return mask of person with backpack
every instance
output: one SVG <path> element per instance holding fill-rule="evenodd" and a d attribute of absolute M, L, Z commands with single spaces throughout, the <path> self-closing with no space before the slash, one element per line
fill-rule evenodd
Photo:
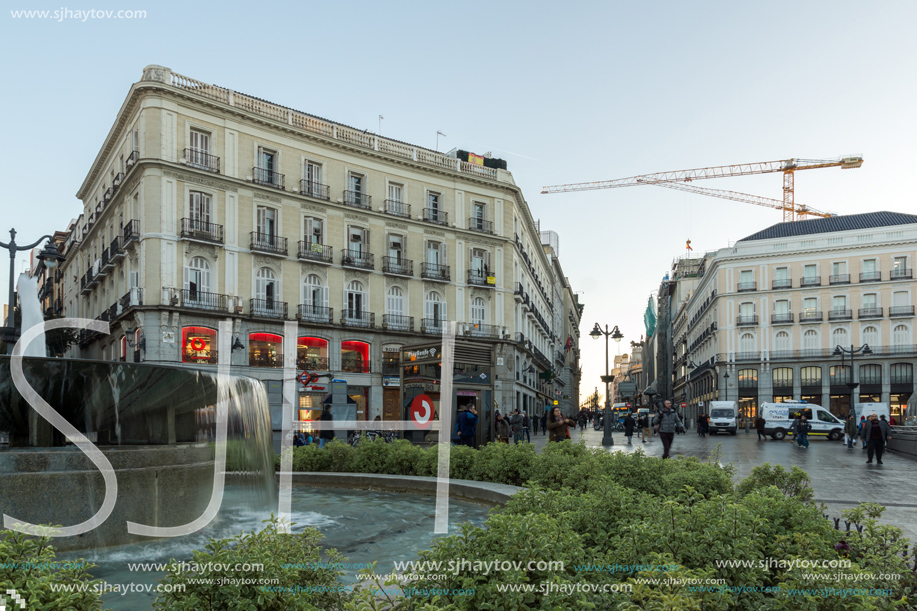
<path fill-rule="evenodd" d="M 470 405 L 467 409 L 458 411 L 456 434 L 458 444 L 470 447 L 476 447 L 476 427 L 478 420 L 478 416 L 474 405 Z"/>
<path fill-rule="evenodd" d="M 801 414 L 800 415 L 791 427 L 791 431 L 795 432 L 796 436 L 796 441 L 798 446 L 807 449 L 809 446 L 808 435 L 812 428 L 811 424 L 809 424 L 805 416 Z"/>
<path fill-rule="evenodd" d="M 683 424 L 677 414 L 672 408 L 672 401 L 666 400 L 663 405 L 663 410 L 657 414 L 654 423 L 658 428 L 659 435 L 663 445 L 663 459 L 669 458 L 669 454 L 672 442 L 676 433 L 679 429 L 684 430 Z"/>

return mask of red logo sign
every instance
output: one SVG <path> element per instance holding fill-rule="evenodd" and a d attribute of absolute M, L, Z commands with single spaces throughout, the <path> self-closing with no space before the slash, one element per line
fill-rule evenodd
<path fill-rule="evenodd" d="M 415 397 L 412 402 L 409 410 L 410 418 L 413 422 L 416 428 L 421 429 L 427 429 L 431 427 L 433 418 L 433 405 L 432 400 L 426 395 L 422 394 Z"/>
<path fill-rule="evenodd" d="M 686 408 L 687 404 L 684 402 L 682 402 L 681 405 L 682 408 Z"/>
<path fill-rule="evenodd" d="M 626 407 L 629 408 L 631 407 L 631 404 L 630 403 L 626 403 Z"/>

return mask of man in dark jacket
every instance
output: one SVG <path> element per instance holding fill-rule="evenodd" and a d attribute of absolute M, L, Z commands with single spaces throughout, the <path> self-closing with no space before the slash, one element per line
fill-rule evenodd
<path fill-rule="evenodd" d="M 755 426 L 759 440 L 763 438 L 766 442 L 767 438 L 764 432 L 766 424 L 765 419 L 759 415 L 759 416 L 755 421 Z"/>
<path fill-rule="evenodd" d="M 630 412 L 628 412 L 625 418 L 623 423 L 625 436 L 628 444 L 632 444 L 632 437 L 633 433 L 636 423 Z"/>
<path fill-rule="evenodd" d="M 854 413 L 850 413 L 847 418 L 844 429 L 847 440 L 847 447 L 852 449 L 855 446 L 857 434 L 857 424 Z"/>
<path fill-rule="evenodd" d="M 542 415 L 540 421 L 542 431 L 544 435 L 547 435 L 547 427 L 546 429 L 548 412 L 546 411 Z"/>
<path fill-rule="evenodd" d="M 524 441 L 524 417 L 517 408 L 509 419 L 509 422 L 512 428 L 514 436 L 514 445 Z"/>
<path fill-rule="evenodd" d="M 472 405 L 466 410 L 459 411 L 457 417 L 457 432 L 459 440 L 459 444 L 471 447 L 475 447 L 476 439 L 476 425 L 478 421 L 478 417 L 475 406 Z"/>
<path fill-rule="evenodd" d="M 671 445 L 677 430 L 684 428 L 680 419 L 673 409 L 671 401 L 667 400 L 664 403 L 663 410 L 658 414 L 654 420 L 654 424 L 658 426 L 659 434 L 661 440 L 663 444 L 663 459 L 669 458 L 669 453 Z"/>
<path fill-rule="evenodd" d="M 323 428 L 320 433 L 319 448 L 323 448 L 326 443 L 334 439 L 335 433 L 333 430 Z M 329 422 L 327 423 L 333 422 L 334 419 L 331 413 L 331 405 L 326 405 L 320 417 L 320 421 L 323 423 Z"/>
<path fill-rule="evenodd" d="M 790 430 L 796 434 L 796 441 L 799 447 L 802 447 L 806 449 L 809 447 L 808 435 L 812 428 L 811 424 L 808 423 L 807 419 L 804 415 L 800 415 L 795 421 L 791 427 Z"/>
<path fill-rule="evenodd" d="M 863 437 L 867 444 L 867 464 L 872 463 L 874 454 L 879 465 L 883 464 L 882 457 L 887 440 L 891 438 L 890 433 L 890 427 L 885 420 L 880 420 L 876 414 L 872 414 L 865 422 L 863 429 Z"/>

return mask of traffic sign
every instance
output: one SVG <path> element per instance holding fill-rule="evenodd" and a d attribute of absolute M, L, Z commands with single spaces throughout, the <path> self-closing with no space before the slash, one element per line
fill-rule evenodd
<path fill-rule="evenodd" d="M 687 406 L 688 405 L 684 402 L 682 402 L 681 405 L 682 408 L 686 408 Z"/>
<path fill-rule="evenodd" d="M 410 418 L 417 429 L 426 429 L 431 428 L 433 416 L 433 407 L 432 400 L 426 395 L 422 394 L 415 397 L 412 402 L 409 410 Z"/>

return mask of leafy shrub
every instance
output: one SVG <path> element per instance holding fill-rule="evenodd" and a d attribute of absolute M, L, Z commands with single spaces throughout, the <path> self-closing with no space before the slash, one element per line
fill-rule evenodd
<path fill-rule="evenodd" d="M 480 481 L 522 486 L 533 477 L 533 469 L 537 456 L 534 445 L 528 443 L 516 444 L 491 443 L 480 449 L 475 457 L 472 479 Z"/>
<path fill-rule="evenodd" d="M 391 444 L 383 444 L 388 446 L 384 466 L 384 473 L 403 475 L 426 475 L 433 474 L 426 471 L 426 463 L 423 458 L 425 454 L 424 449 L 406 440 L 397 440 Z"/>
<path fill-rule="evenodd" d="M 791 470 L 787 471 L 783 466 L 766 463 L 754 467 L 749 476 L 738 485 L 737 492 L 741 495 L 745 495 L 757 489 L 769 486 L 775 486 L 786 495 L 807 503 L 813 500 L 814 494 L 810 484 L 810 479 L 806 472 L 796 466 L 792 466 Z"/>
<path fill-rule="evenodd" d="M 20 609 L 7 595 L 7 590 L 14 590 L 25 599 L 26 609 L 40 609 L 50 611 L 87 611 L 101 609 L 100 591 L 92 589 L 101 585 L 101 580 L 94 580 L 87 570 L 96 566 L 83 560 L 57 561 L 54 548 L 50 544 L 51 538 L 47 536 L 34 537 L 16 531 L 0 530 L 0 594 L 7 599 L 7 609 Z M 56 591 L 52 589 L 60 586 L 87 585 L 86 592 L 72 591 Z M 40 533 L 50 532 L 51 528 L 39 528 Z"/>

